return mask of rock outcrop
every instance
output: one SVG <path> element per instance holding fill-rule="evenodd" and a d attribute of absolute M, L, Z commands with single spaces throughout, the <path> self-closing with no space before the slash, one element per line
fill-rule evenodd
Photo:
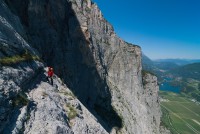
<path fill-rule="evenodd" d="M 29 105 L 28 104 L 27 116 L 28 120 L 24 127 L 24 133 L 31 134 L 35 133 L 48 134 L 56 134 L 60 133 L 65 134 L 77 134 L 82 133 L 103 134 L 107 134 L 106 130 L 100 125 L 95 117 L 84 107 L 67 87 L 62 82 L 59 78 L 55 77 L 54 78 L 54 84 L 53 88 L 49 83 L 42 81 L 34 88 L 34 86 L 31 91 L 30 91 L 28 95 L 31 101 Z M 40 78 L 39 76 L 38 81 Z"/>
<path fill-rule="evenodd" d="M 148 134 L 159 133 L 160 117 L 160 108 L 158 98 L 158 87 L 156 77 L 149 74 L 142 75 L 141 56 L 141 47 L 125 42 L 116 35 L 112 26 L 104 18 L 97 5 L 89 0 L 61 0 L 57 1 L 51 0 L 29 0 L 25 1 L 21 0 L 16 1 L 12 0 L 1 0 L 0 3 L 0 56 L 1 60 L 0 79 L 0 111 L 1 115 L 0 120 L 0 132 L 9 133 L 31 133 L 73 133 L 77 134 L 82 133 L 108 133 L 139 134 Z M 44 64 L 54 67 L 55 72 L 63 81 L 67 86 L 62 85 L 60 80 L 56 76 L 54 88 L 45 82 L 43 72 Z M 9 61 L 8 57 L 21 59 L 17 61 L 4 62 Z M 29 97 L 26 104 L 21 102 L 27 99 L 24 94 L 26 92 Z M 78 97 L 74 99 L 69 89 Z M 73 119 L 69 119 L 72 115 Z"/>

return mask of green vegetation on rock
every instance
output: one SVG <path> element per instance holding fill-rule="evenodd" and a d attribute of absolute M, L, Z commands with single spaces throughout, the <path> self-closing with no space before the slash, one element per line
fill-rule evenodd
<path fill-rule="evenodd" d="M 21 55 L 16 55 L 8 57 L 1 58 L 0 60 L 0 64 L 5 65 L 11 65 L 16 64 L 22 62 L 36 60 L 40 60 L 40 58 L 38 56 L 30 54 L 28 51 L 24 51 L 26 52 Z"/>
<path fill-rule="evenodd" d="M 150 74 L 156 76 L 153 72 L 146 70 L 142 70 L 142 76 L 144 76 L 148 74 Z"/>
<path fill-rule="evenodd" d="M 72 105 L 67 103 L 64 107 L 65 110 L 67 114 L 67 116 L 69 119 L 70 120 L 74 119 L 77 115 L 77 110 L 72 106 L 70 106 Z"/>
<path fill-rule="evenodd" d="M 22 107 L 20 106 L 24 106 L 28 105 L 29 101 L 27 98 L 26 94 L 22 93 L 19 93 L 14 99 L 13 97 L 12 104 L 14 107 L 18 106 Z"/>

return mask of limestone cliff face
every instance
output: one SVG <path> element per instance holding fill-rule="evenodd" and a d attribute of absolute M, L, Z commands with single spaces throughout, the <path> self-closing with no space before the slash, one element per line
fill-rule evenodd
<path fill-rule="evenodd" d="M 17 65 L 8 66 L 4 66 L 3 63 L 6 64 L 1 60 L 7 57 L 13 57 L 12 60 L 18 56 L 22 55 L 25 51 L 25 50 L 30 52 L 28 53 L 36 54 L 36 52 L 30 45 L 25 41 L 23 37 L 25 33 L 22 25 L 19 20 L 19 18 L 12 14 L 12 13 L 7 6 L 3 1 L 0 1 L 0 60 L 1 58 L 0 67 L 0 133 L 3 133 L 4 128 L 6 128 L 9 123 L 11 127 L 14 124 L 17 117 L 13 115 L 18 115 L 19 111 L 19 110 L 16 106 L 17 104 L 12 102 L 17 98 L 17 95 L 22 92 L 23 92 L 26 87 L 26 84 L 30 82 L 40 71 L 40 70 L 43 66 L 43 64 L 38 61 L 30 60 L 32 61 L 25 62 L 21 62 Z M 12 61 L 8 59 L 6 60 L 11 62 L 12 64 Z"/>
<path fill-rule="evenodd" d="M 84 119 L 82 128 L 79 127 L 77 118 L 74 122 L 75 127 L 68 125 L 63 122 L 61 129 L 56 128 L 51 131 L 53 133 L 62 132 L 77 133 L 108 133 L 139 134 L 148 134 L 159 133 L 160 117 L 160 108 L 158 98 L 158 89 L 156 77 L 148 74 L 142 75 L 141 56 L 141 47 L 130 44 L 122 40 L 116 35 L 112 26 L 104 18 L 97 5 L 88 0 L 30 0 L 26 1 L 20 0 L 16 1 L 12 0 L 1 0 L 1 5 L 4 12 L 0 12 L 1 21 L 0 33 L 1 45 L 0 58 L 21 53 L 26 50 L 33 55 L 39 55 L 46 64 L 54 67 L 56 74 L 63 79 L 66 84 L 83 104 L 82 107 L 86 106 L 99 122 L 93 127 L 91 122 L 96 122 L 93 116 L 88 123 L 86 115 Z M 16 70 L 24 72 L 24 79 L 30 79 L 38 73 L 34 73 L 44 66 L 41 62 L 34 60 L 30 62 L 24 62 L 11 67 L 3 66 L 1 70 L 2 77 L 6 76 L 6 69 Z M 57 108 L 62 108 L 66 98 L 57 96 L 58 94 L 51 93 L 47 90 L 51 104 L 45 106 L 42 101 L 37 98 L 31 97 L 34 101 L 43 106 L 37 105 L 41 110 L 41 115 L 44 107 L 47 111 L 56 107 L 50 107 L 59 101 Z M 34 117 L 34 111 L 26 128 L 23 132 L 30 133 L 37 130 L 37 125 L 33 131 L 28 126 L 35 124 L 39 119 Z M 16 83 L 14 78 L 3 79 L 1 91 L 5 92 L 6 82 L 10 81 Z M 59 120 L 65 117 L 62 110 L 58 110 L 54 115 L 60 113 Z M 0 112 L 6 113 L 6 109 L 11 109 L 4 106 Z M 36 88 L 40 93 L 44 90 L 45 86 L 43 88 Z M 7 102 L 11 97 L 4 98 L 3 103 Z M 51 123 L 43 126 L 45 128 L 51 127 Z M 2 125 L 0 131 L 5 130 L 5 126 Z M 47 124 L 52 113 L 50 112 L 47 120 Z M 23 83 L 23 80 L 18 79 L 19 83 Z M 21 85 L 18 86 L 19 90 L 22 91 Z M 99 130 L 97 129 L 99 125 L 103 127 Z M 40 83 L 38 87 L 46 84 Z M 9 115 L 1 117 L 6 119 Z M 1 124 L 7 124 L 3 120 Z M 57 83 L 57 88 L 61 86 Z M 86 129 L 89 124 L 90 129 Z M 39 116 L 36 109 L 35 113 Z M 30 76 L 29 71 L 33 73 Z M 49 129 L 41 130 L 43 132 Z M 56 121 L 55 117 L 52 121 Z M 17 89 L 17 86 L 12 89 Z M 65 125 L 69 126 L 66 129 Z M 30 94 L 33 92 L 30 90 Z"/>

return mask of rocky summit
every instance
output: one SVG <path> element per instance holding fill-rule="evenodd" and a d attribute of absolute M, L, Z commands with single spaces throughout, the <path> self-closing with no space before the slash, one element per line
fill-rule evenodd
<path fill-rule="evenodd" d="M 128 43 L 124 41 L 116 35 L 111 24 L 105 20 L 101 12 L 96 4 L 89 0 L 16 0 L 0 0 L 0 133 L 5 134 L 109 134 L 151 134 L 168 133 L 164 128 L 160 129 L 160 118 L 161 114 L 158 93 L 157 77 L 142 71 L 141 58 L 141 47 Z M 53 67 L 55 74 L 53 77 L 53 86 L 46 79 L 47 66 Z"/>

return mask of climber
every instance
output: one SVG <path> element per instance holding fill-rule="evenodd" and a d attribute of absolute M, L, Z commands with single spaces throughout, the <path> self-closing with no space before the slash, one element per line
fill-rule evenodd
<path fill-rule="evenodd" d="M 52 67 L 48 67 L 47 78 L 48 83 L 50 78 L 50 82 L 52 86 L 53 84 L 53 73 L 54 75 L 53 68 Z"/>

